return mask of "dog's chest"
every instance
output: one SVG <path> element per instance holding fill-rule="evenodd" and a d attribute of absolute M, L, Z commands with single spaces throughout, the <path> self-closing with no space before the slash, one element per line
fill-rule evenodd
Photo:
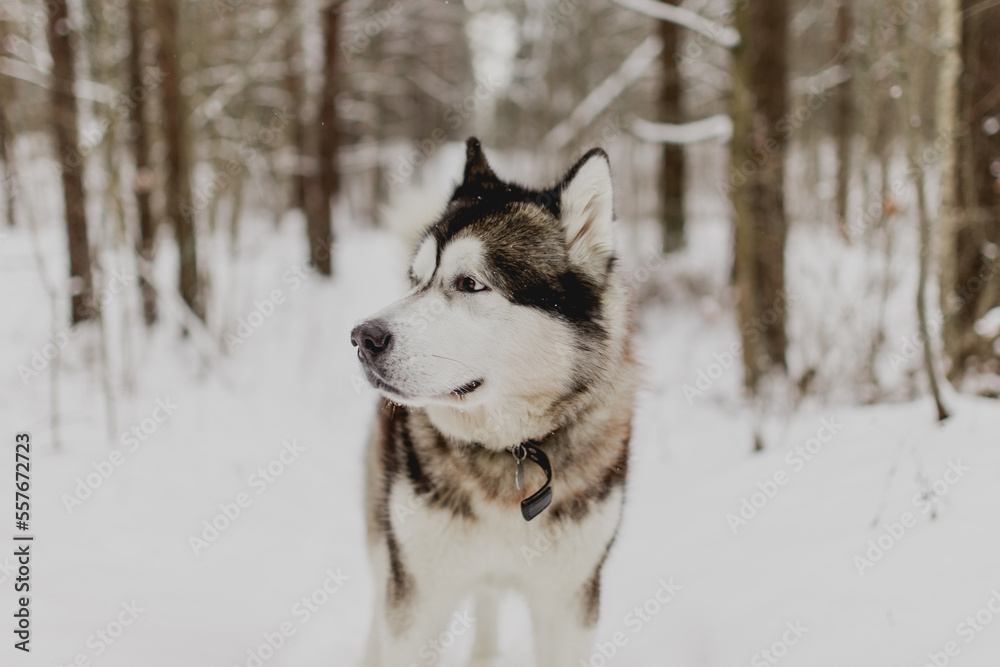
<path fill-rule="evenodd" d="M 546 572 L 577 576 L 583 574 L 605 550 L 617 527 L 622 501 L 622 493 L 614 493 L 579 521 L 566 517 L 556 520 L 546 511 L 531 522 L 525 521 L 516 507 L 502 506 L 482 498 L 475 498 L 471 505 L 471 516 L 460 516 L 447 509 L 437 507 L 424 496 L 418 495 L 408 483 L 395 484 L 390 495 L 390 520 L 409 565 L 417 569 L 447 569 L 451 576 L 459 579 L 509 581 L 540 577 Z"/>

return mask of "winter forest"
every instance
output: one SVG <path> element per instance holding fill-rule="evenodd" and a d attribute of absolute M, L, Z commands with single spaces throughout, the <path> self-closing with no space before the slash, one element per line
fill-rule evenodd
<path fill-rule="evenodd" d="M 614 248 L 632 309 L 633 353 L 641 367 L 620 525 L 604 566 L 599 618 L 586 667 L 704 666 L 988 667 L 1000 654 L 1000 4 L 982 0 L 4 0 L 0 13 L 0 431 L 5 444 L 1 466 L 3 665 L 102 667 L 371 667 L 364 658 L 377 593 L 366 546 L 365 459 L 379 401 L 350 342 L 352 327 L 410 291 L 410 263 L 428 211 L 440 213 L 463 176 L 467 138 L 476 136 L 497 176 L 533 187 L 549 187 L 594 146 L 607 152 L 614 186 Z M 498 657 L 475 665 L 555 667 L 534 659 L 531 637 L 540 631 L 520 596 L 500 599 Z M 421 667 L 469 665 L 476 620 L 465 601 L 442 631 L 421 646 Z M 542 530 L 506 557 L 527 567 L 560 536 Z M 428 510 L 395 506 L 399 521 Z"/>

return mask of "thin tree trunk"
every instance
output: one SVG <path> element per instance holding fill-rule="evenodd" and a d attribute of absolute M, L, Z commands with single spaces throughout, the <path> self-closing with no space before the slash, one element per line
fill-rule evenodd
<path fill-rule="evenodd" d="M 69 22 L 67 0 L 55 0 L 49 5 L 47 35 L 52 58 L 52 103 L 53 127 L 61 173 L 69 249 L 71 288 L 71 317 L 74 324 L 93 318 L 96 313 L 93 295 L 93 285 L 83 182 L 84 159 L 78 149 L 78 114 L 75 93 L 75 37 Z"/>
<path fill-rule="evenodd" d="M 944 316 L 943 334 L 946 354 L 950 363 L 947 376 L 958 387 L 968 373 L 997 373 L 1000 365 L 989 340 L 975 332 L 975 324 L 986 312 L 1000 304 L 1000 265 L 994 251 L 1000 243 L 1000 193 L 994 168 L 1000 158 L 1000 132 L 996 126 L 1000 110 L 1000 26 L 1000 6 L 975 0 L 961 0 L 961 34 L 957 25 L 949 23 L 949 39 L 960 59 L 948 52 L 941 75 L 943 84 L 957 90 L 957 110 L 950 108 L 945 111 L 957 113 L 957 121 L 950 126 L 956 131 L 940 137 L 955 154 L 942 171 L 942 207 L 945 218 L 942 226 L 941 303 Z M 953 0 L 943 0 L 948 17 L 958 16 L 958 8 L 953 6 Z"/>
<path fill-rule="evenodd" d="M 660 179 L 660 217 L 664 253 L 679 249 L 684 243 L 685 228 L 684 205 L 685 162 L 684 146 L 664 144 L 662 148 Z M 668 21 L 659 21 L 659 31 L 663 46 L 661 57 L 662 76 L 660 96 L 661 122 L 682 123 L 682 87 L 678 64 L 680 29 L 675 23 Z M 669 4 L 679 5 L 679 0 L 670 0 Z"/>
<path fill-rule="evenodd" d="M 17 225 L 15 205 L 16 190 L 14 186 L 14 141 L 10 110 L 14 107 L 14 85 L 11 78 L 4 76 L 0 76 L 0 160 L 3 164 L 3 172 L 2 176 L 5 204 L 5 219 L 7 225 L 12 227 Z M 0 20 L 0 43 L 6 42 L 7 38 L 15 24 L 9 21 Z M 6 51 L 0 46 L 0 53 Z"/>
<path fill-rule="evenodd" d="M 3 174 L 6 224 L 11 227 L 16 226 L 16 215 L 15 211 L 16 191 L 14 187 L 14 170 L 12 162 L 14 149 L 12 131 L 7 110 L 10 100 L 12 88 L 11 82 L 5 77 L 0 76 L 0 160 L 3 164 Z"/>
<path fill-rule="evenodd" d="M 926 204 L 925 191 L 925 169 L 919 162 L 921 139 L 920 128 L 900 124 L 907 129 L 907 145 L 908 171 L 912 176 L 916 192 L 919 230 L 919 270 L 916 303 L 919 330 L 922 338 L 924 367 L 936 407 L 938 421 L 947 419 L 949 414 L 942 401 L 933 351 L 933 343 L 930 337 L 927 313 L 926 290 L 931 252 L 931 223 Z M 899 47 L 901 52 L 910 56 L 902 58 L 899 68 L 900 81 L 906 93 L 905 118 L 919 118 L 922 90 L 920 74 L 912 74 L 908 69 L 916 64 L 912 47 L 905 37 L 905 28 L 899 28 Z"/>
<path fill-rule="evenodd" d="M 302 121 L 301 110 L 304 104 L 301 47 L 301 32 L 298 27 L 297 4 L 296 0 L 281 0 L 281 12 L 295 23 L 292 33 L 285 41 L 284 50 L 285 77 L 284 84 L 291 103 L 286 111 L 292 115 L 290 132 L 291 146 L 295 154 L 291 203 L 293 207 L 304 208 L 306 199 L 306 178 L 303 164 L 306 153 L 305 129 Z"/>
<path fill-rule="evenodd" d="M 155 243 L 155 230 L 150 201 L 152 179 L 149 161 L 149 142 L 145 113 L 147 90 L 142 77 L 142 0 L 128 0 L 128 20 L 131 51 L 129 58 L 129 95 L 131 136 L 135 165 L 135 182 L 133 188 L 136 200 L 140 235 L 137 244 L 137 252 L 146 261 L 152 263 Z M 154 288 L 141 276 L 140 283 L 143 300 L 144 321 L 148 327 L 155 322 L 157 317 L 156 294 Z"/>
<path fill-rule="evenodd" d="M 157 29 L 159 34 L 158 64 L 162 74 L 162 119 L 166 149 L 167 176 L 166 181 L 166 213 L 173 225 L 179 252 L 179 292 L 191 311 L 204 321 L 205 313 L 200 291 L 197 262 L 196 213 L 193 207 L 190 180 L 190 161 L 186 131 L 187 112 L 181 90 L 181 71 L 178 44 L 178 3 L 174 0 L 155 0 Z"/>
<path fill-rule="evenodd" d="M 938 421 L 947 419 L 950 415 L 943 403 L 937 373 L 932 341 L 929 330 L 926 297 L 926 283 L 928 279 L 931 248 L 931 225 L 926 205 L 925 194 L 925 170 L 918 170 L 915 174 L 915 182 L 918 207 L 920 248 L 919 253 L 919 273 L 916 299 L 919 326 L 923 343 L 923 361 L 929 384 L 935 402 Z M 911 164 L 917 157 L 917 139 L 909 139 L 913 144 L 910 158 Z"/>
<path fill-rule="evenodd" d="M 957 270 L 956 261 L 956 240 L 961 221 L 959 206 L 957 170 L 957 143 L 960 139 L 958 87 L 962 66 L 962 35 L 961 0 L 940 0 L 939 32 L 938 36 L 941 57 L 938 75 L 935 113 L 936 137 L 942 143 L 941 169 L 940 173 L 939 240 L 938 272 L 940 287 L 940 305 L 944 320 L 942 330 L 945 356 L 954 366 L 955 346 L 954 325 L 948 321 L 952 316 L 952 306 L 950 296 L 955 290 Z"/>
<path fill-rule="evenodd" d="M 787 136 L 778 130 L 778 123 L 787 113 L 787 73 L 786 54 L 788 19 L 787 0 L 768 0 L 768 2 L 736 3 L 735 19 L 742 41 L 734 50 L 732 115 L 734 128 L 728 187 L 735 210 L 734 276 L 739 297 L 738 318 L 742 338 L 746 385 L 751 394 L 756 394 L 761 377 L 773 371 L 785 372 L 787 340 L 785 322 L 788 302 L 784 284 L 784 252 L 787 229 L 784 202 L 784 158 Z"/>
<path fill-rule="evenodd" d="M 322 10 L 322 20 L 325 44 L 325 55 L 322 92 L 316 123 L 317 145 L 317 169 L 309 189 L 309 200 L 308 227 L 311 261 L 322 275 L 332 275 L 332 252 L 333 234 L 331 214 L 331 200 L 339 185 L 336 157 L 339 141 L 335 101 L 338 85 L 339 13 L 342 5 L 339 1 L 330 4 Z"/>
<path fill-rule="evenodd" d="M 837 145 L 837 178 L 836 209 L 837 221 L 846 237 L 848 218 L 849 191 L 851 172 L 851 152 L 854 128 L 854 95 L 853 76 L 850 76 L 837 87 L 834 114 L 834 134 Z M 840 0 L 837 16 L 838 45 L 841 54 L 840 65 L 853 73 L 854 64 L 852 44 L 853 38 L 853 14 L 850 0 Z"/>

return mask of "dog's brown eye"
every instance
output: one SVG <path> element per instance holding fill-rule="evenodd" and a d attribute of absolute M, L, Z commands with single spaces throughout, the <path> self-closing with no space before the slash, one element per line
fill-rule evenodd
<path fill-rule="evenodd" d="M 486 285 L 470 276 L 459 276 L 456 281 L 456 290 L 464 292 L 478 292 L 487 289 Z"/>

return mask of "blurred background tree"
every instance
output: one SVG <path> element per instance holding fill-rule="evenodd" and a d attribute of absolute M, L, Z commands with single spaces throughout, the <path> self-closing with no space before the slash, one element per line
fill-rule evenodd
<path fill-rule="evenodd" d="M 138 271 L 137 312 L 149 327 L 167 320 L 204 340 L 221 341 L 246 220 L 267 217 L 273 228 L 300 227 L 305 259 L 323 275 L 334 275 L 333 249 L 338 233 L 380 225 L 380 207 L 416 186 L 444 187 L 458 174 L 449 157 L 456 142 L 477 134 L 497 155 L 501 171 L 527 180 L 551 178 L 593 144 L 611 154 L 624 260 L 635 264 L 645 251 L 665 255 L 669 267 L 683 267 L 691 239 L 709 233 L 708 219 L 729 221 L 731 288 L 714 295 L 671 270 L 635 285 L 639 301 L 710 298 L 732 314 L 740 331 L 745 384 L 752 397 L 771 376 L 792 401 L 853 386 L 853 400 L 867 403 L 922 393 L 925 366 L 907 363 L 904 383 L 886 380 L 894 318 L 903 316 L 892 298 L 901 284 L 914 285 L 918 220 L 908 173 L 917 170 L 927 179 L 928 289 L 938 294 L 927 316 L 935 367 L 961 390 L 998 395 L 998 331 L 988 316 L 1000 305 L 1000 6 L 987 0 L 900 3 L 888 0 L 669 0 L 607 0 L 416 2 L 397 0 L 144 0 L 10 1 L 0 9 L 0 151 L 4 224 L 52 225 L 56 215 L 66 233 L 69 262 L 66 283 L 53 287 L 67 321 L 78 322 L 100 313 L 94 299 L 119 265 Z M 861 258 L 855 265 L 857 306 L 848 314 L 823 311 L 821 294 L 796 294 L 797 277 L 820 266 L 789 266 L 786 249 L 798 233 L 828 239 Z M 50 181 L 60 186 L 60 206 L 30 195 Z M 849 350 L 832 331 L 846 322 L 856 343 Z M 158 280 L 156 267 L 172 262 L 176 280 Z M 54 159 L 58 169 L 42 175 L 36 165 Z"/>

